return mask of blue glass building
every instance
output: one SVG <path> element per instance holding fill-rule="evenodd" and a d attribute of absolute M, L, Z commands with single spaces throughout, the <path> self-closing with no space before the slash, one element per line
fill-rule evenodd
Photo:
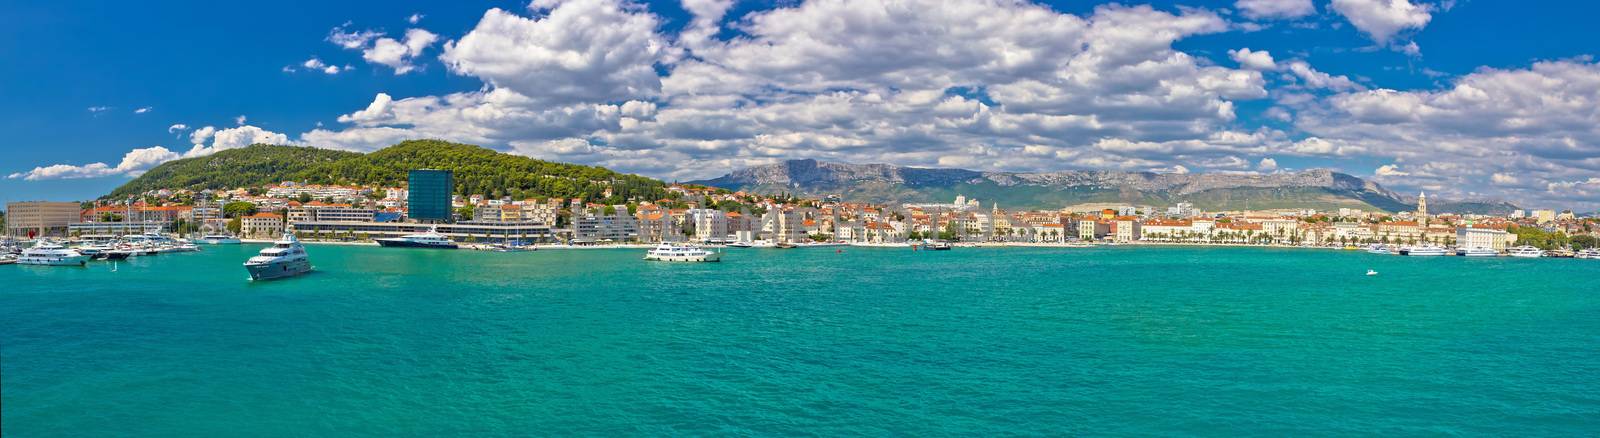
<path fill-rule="evenodd" d="M 421 221 L 451 221 L 452 214 L 453 172 L 446 170 L 419 169 L 409 171 L 408 200 L 408 215 L 411 219 Z"/>

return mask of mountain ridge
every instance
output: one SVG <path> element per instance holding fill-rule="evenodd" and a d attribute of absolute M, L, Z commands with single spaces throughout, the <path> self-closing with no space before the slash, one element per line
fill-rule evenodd
<path fill-rule="evenodd" d="M 1343 207 L 1396 211 L 1414 209 L 1414 203 L 1377 183 L 1327 169 L 1316 169 L 1268 174 L 1183 174 L 1097 170 L 1075 170 L 1051 172 L 1004 172 L 943 168 L 904 167 L 886 164 L 854 164 L 801 159 L 736 170 L 722 177 L 691 182 L 708 186 L 765 193 L 785 192 L 806 195 L 841 195 L 845 200 L 867 202 L 946 202 L 957 194 L 990 202 L 998 202 L 1013 208 L 1058 208 L 1081 203 L 1116 202 L 1158 206 L 1189 202 L 1208 210 L 1295 208 L 1333 209 Z"/>

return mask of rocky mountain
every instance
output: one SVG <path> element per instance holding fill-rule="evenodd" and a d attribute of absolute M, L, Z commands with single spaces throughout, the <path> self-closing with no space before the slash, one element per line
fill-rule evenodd
<path fill-rule="evenodd" d="M 802 195 L 841 195 L 845 200 L 867 202 L 948 202 L 959 194 L 1006 208 L 1057 208 L 1076 204 L 1109 202 L 1159 206 L 1190 202 L 1205 210 L 1296 208 L 1336 209 L 1342 207 L 1396 211 L 1413 209 L 1414 198 L 1399 195 L 1371 181 L 1325 169 L 1273 174 L 1179 174 L 1109 171 L 1071 171 L 1036 173 L 999 172 L 905 167 L 883 164 L 850 164 L 798 159 L 781 163 L 742 169 L 718 178 L 693 183 L 716 187 L 765 193 L 790 193 Z"/>

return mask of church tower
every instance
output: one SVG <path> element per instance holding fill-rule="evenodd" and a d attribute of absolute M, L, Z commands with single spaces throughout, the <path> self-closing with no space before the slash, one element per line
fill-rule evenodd
<path fill-rule="evenodd" d="M 1425 192 L 1419 192 L 1417 211 L 1417 215 L 1421 223 L 1426 224 L 1428 217 L 1428 212 Z"/>

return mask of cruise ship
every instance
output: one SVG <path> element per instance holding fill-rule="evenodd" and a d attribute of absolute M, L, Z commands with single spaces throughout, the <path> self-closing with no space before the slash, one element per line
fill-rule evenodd
<path fill-rule="evenodd" d="M 713 252 L 704 248 L 696 246 L 663 242 L 656 247 L 648 251 L 644 258 L 646 260 L 680 262 L 720 262 L 721 253 Z"/>
<path fill-rule="evenodd" d="M 40 240 L 34 246 L 23 251 L 17 259 L 17 264 L 51 266 L 84 266 L 90 257 L 56 243 Z"/>
<path fill-rule="evenodd" d="M 1443 256 L 1448 254 L 1445 248 L 1429 245 L 1423 245 L 1419 246 L 1414 246 L 1402 247 L 1399 251 L 1400 255 L 1413 256 Z"/>
<path fill-rule="evenodd" d="M 1457 256 L 1472 257 L 1497 257 L 1501 255 L 1498 251 L 1488 248 L 1458 248 L 1456 252 Z"/>
<path fill-rule="evenodd" d="M 252 280 L 270 280 L 300 275 L 313 270 L 302 244 L 290 233 L 285 233 L 279 240 L 274 242 L 273 246 L 263 249 L 255 256 L 247 260 L 243 265 L 249 273 Z"/>
<path fill-rule="evenodd" d="M 435 248 L 438 249 L 457 249 L 458 245 L 443 234 L 436 233 L 436 229 L 432 229 L 425 233 L 407 235 L 396 238 L 385 238 L 375 239 L 380 246 L 387 247 Z"/>
<path fill-rule="evenodd" d="M 1508 253 L 1511 257 L 1528 258 L 1537 258 L 1542 257 L 1545 255 L 1544 251 L 1532 246 L 1524 245 L 1509 249 Z"/>

